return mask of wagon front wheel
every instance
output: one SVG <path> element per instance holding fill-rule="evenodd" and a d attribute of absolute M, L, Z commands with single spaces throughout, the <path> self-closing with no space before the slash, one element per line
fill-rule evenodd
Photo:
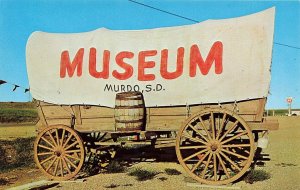
<path fill-rule="evenodd" d="M 34 144 L 34 155 L 35 161 L 40 170 L 52 179 L 57 180 L 67 180 L 74 177 L 80 170 L 83 164 L 85 155 L 84 146 L 82 141 L 80 137 L 76 131 L 71 128 L 67 126 L 61 125 L 56 126 L 51 126 L 46 128 L 38 135 Z"/>
<path fill-rule="evenodd" d="M 253 159 L 255 148 L 252 132 L 248 125 L 243 118 L 232 112 L 221 108 L 217 108 L 215 109 L 209 109 L 194 115 L 189 118 L 181 128 L 176 139 L 176 153 L 180 163 L 189 174 L 192 177 L 198 181 L 205 184 L 218 185 L 231 183 L 241 177 L 249 168 Z"/>

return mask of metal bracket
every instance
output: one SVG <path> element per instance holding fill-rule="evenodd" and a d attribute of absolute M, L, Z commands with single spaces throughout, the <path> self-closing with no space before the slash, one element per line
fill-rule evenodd
<path fill-rule="evenodd" d="M 218 100 L 218 104 L 219 108 L 222 108 L 222 106 L 220 102 Z"/>
<path fill-rule="evenodd" d="M 75 115 L 72 114 L 70 124 L 71 128 L 74 128 L 75 124 L 75 119 L 76 119 Z"/>
<path fill-rule="evenodd" d="M 186 118 L 188 118 L 190 115 L 190 108 L 188 104 L 186 104 L 186 112 L 187 110 L 186 114 Z"/>
<path fill-rule="evenodd" d="M 237 101 L 235 100 L 233 107 L 232 113 L 233 112 L 234 114 L 236 109 L 236 112 L 239 112 Z"/>

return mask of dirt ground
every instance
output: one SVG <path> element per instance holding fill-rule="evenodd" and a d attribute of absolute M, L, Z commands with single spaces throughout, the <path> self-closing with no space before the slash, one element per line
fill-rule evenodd
<path fill-rule="evenodd" d="M 269 136 L 270 143 L 268 148 L 262 152 L 270 157 L 270 161 L 266 161 L 264 166 L 257 166 L 256 169 L 264 170 L 271 174 L 271 178 L 260 182 L 256 182 L 252 184 L 245 183 L 244 181 L 237 182 L 225 187 L 234 187 L 247 190 L 247 189 L 264 190 L 279 190 L 283 189 L 288 190 L 293 190 L 300 189 L 300 153 L 299 149 L 300 139 L 300 117 L 277 117 L 280 124 L 279 130 L 271 132 Z M 154 179 L 141 182 L 136 180 L 134 176 L 129 176 L 127 172 L 115 174 L 99 174 L 85 178 L 84 182 L 79 181 L 75 182 L 70 181 L 66 182 L 62 182 L 58 185 L 50 189 L 56 190 L 77 189 L 98 189 L 116 189 L 147 189 L 152 190 L 157 189 L 172 190 L 215 189 L 217 188 L 197 187 L 191 187 L 187 185 L 194 182 L 184 171 L 182 167 L 176 162 L 175 153 L 174 154 L 170 153 L 166 158 L 155 162 L 151 160 L 140 162 L 134 162 L 130 168 L 141 168 L 158 172 Z M 0 189 L 4 189 L 39 180 L 46 179 L 36 168 L 25 168 L 24 169 L 20 169 L 4 174 L 0 174 L 0 178 L 10 178 L 10 184 L 2 186 L 0 184 Z M 183 173 L 179 175 L 168 175 L 164 170 L 167 168 L 175 169 Z"/>

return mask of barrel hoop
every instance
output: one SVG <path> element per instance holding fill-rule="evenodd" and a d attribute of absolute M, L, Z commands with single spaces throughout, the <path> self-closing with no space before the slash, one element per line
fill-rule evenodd
<path fill-rule="evenodd" d="M 120 120 L 116 119 L 116 121 L 115 119 L 116 123 L 137 123 L 145 121 L 143 120 L 145 119 L 131 120 Z"/>
<path fill-rule="evenodd" d="M 142 100 L 142 98 L 140 97 L 117 97 L 116 100 Z"/>
<path fill-rule="evenodd" d="M 124 93 L 120 93 L 116 94 L 117 99 L 119 97 L 129 97 L 136 96 L 140 96 L 143 94 L 140 92 L 122 92 Z"/>
<path fill-rule="evenodd" d="M 143 131 L 139 128 L 135 127 L 132 127 L 128 128 L 117 128 L 117 131 L 126 132 L 126 133 L 130 132 L 130 133 L 134 132 L 138 132 Z"/>
<path fill-rule="evenodd" d="M 144 108 L 144 105 L 142 104 L 138 104 L 140 105 L 126 106 L 115 106 L 115 109 L 126 109 L 139 108 Z"/>

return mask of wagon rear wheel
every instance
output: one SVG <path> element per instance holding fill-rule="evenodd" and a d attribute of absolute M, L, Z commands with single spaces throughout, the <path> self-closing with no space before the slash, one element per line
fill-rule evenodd
<path fill-rule="evenodd" d="M 77 132 L 69 127 L 62 125 L 56 126 L 51 126 L 44 129 L 38 136 L 34 144 L 34 155 L 35 161 L 37 165 L 41 170 L 45 174 L 52 179 L 57 180 L 67 180 L 75 176 L 80 170 L 83 164 L 85 155 L 84 146 L 82 141 L 80 137 Z"/>
<path fill-rule="evenodd" d="M 253 136 L 251 130 L 245 121 L 239 116 L 230 111 L 219 108 L 214 109 L 209 109 L 194 115 L 189 118 L 181 128 L 176 139 L 176 153 L 180 163 L 189 174 L 192 177 L 198 181 L 205 184 L 218 185 L 231 183 L 241 177 L 249 168 L 253 159 L 255 149 Z"/>
<path fill-rule="evenodd" d="M 85 133 L 81 134 L 85 145 L 85 150 L 86 156 L 85 165 L 86 169 L 91 170 L 96 170 L 100 167 L 104 168 L 105 167 L 109 165 L 111 161 L 115 156 L 116 154 L 116 150 L 114 146 L 112 146 L 96 145 L 100 142 L 111 142 L 112 140 L 113 139 L 109 133 L 96 132 L 92 132 L 90 133 Z"/>

